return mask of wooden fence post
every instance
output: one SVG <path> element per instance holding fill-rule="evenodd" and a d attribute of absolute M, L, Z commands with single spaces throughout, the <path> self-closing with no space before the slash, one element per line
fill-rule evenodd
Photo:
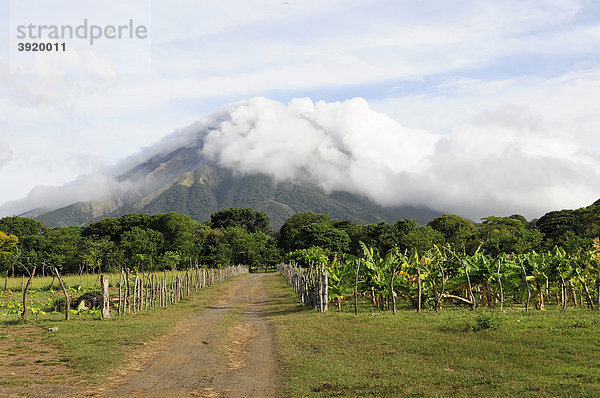
<path fill-rule="evenodd" d="M 122 315 L 123 315 L 123 270 L 121 267 L 121 272 L 119 276 L 119 307 L 117 310 L 117 314 Z"/>
<path fill-rule="evenodd" d="M 71 299 L 68 294 L 68 292 L 56 267 L 53 268 L 54 272 L 59 281 L 59 283 L 63 292 L 65 296 L 65 305 L 66 303 L 65 312 L 65 319 L 69 321 L 70 315 L 70 311 Z"/>
<path fill-rule="evenodd" d="M 102 274 L 101 278 L 102 300 L 102 306 L 101 311 L 102 319 L 110 319 L 110 310 L 109 287 L 109 281 L 108 276 Z"/>
<path fill-rule="evenodd" d="M 357 288 L 359 276 L 360 263 L 360 259 L 358 259 L 357 264 L 357 266 L 355 275 L 354 292 L 353 290 L 354 296 L 354 309 L 355 315 L 358 315 L 358 292 Z"/>
<path fill-rule="evenodd" d="M 35 276 L 36 266 L 34 266 L 31 273 L 26 286 L 23 291 L 23 311 L 21 315 L 22 319 L 26 319 L 27 307 L 27 300 L 26 302 L 27 297 L 27 293 L 30 287 L 33 277 Z"/>
<path fill-rule="evenodd" d="M 125 279 L 126 290 L 125 291 L 125 300 L 126 304 L 125 308 L 125 312 L 129 313 L 131 304 L 130 297 L 131 293 L 130 282 L 130 272 L 129 268 L 126 268 Z"/>
<path fill-rule="evenodd" d="M 328 313 L 328 275 L 326 271 L 322 274 L 323 294 L 323 303 L 324 303 L 322 312 L 326 313 L 327 311 Z"/>

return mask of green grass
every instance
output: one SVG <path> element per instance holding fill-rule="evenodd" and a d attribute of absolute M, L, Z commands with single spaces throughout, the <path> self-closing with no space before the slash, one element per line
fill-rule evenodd
<path fill-rule="evenodd" d="M 91 274 L 85 273 L 81 275 L 73 274 L 62 275 L 63 282 L 67 288 L 76 289 L 79 287 L 86 289 L 100 289 L 100 281 L 99 274 Z M 60 286 L 58 280 L 51 275 L 42 276 L 37 272 L 30 287 L 31 290 L 47 290 L 51 288 L 54 290 L 60 290 Z M 8 290 L 12 292 L 21 292 L 22 287 L 27 283 L 28 277 L 17 276 L 17 277 L 0 278 L 0 288 L 4 289 L 5 283 Z M 118 287 L 120 276 L 118 272 L 113 273 L 103 273 L 109 277 L 109 285 Z M 163 271 L 158 271 L 150 273 L 162 278 L 165 275 Z M 166 274 L 169 279 L 173 275 L 173 271 L 167 271 Z M 184 275 L 185 270 L 178 270 L 175 274 Z M 135 273 L 131 273 L 132 277 L 135 277 Z M 45 271 L 50 272 L 50 270 Z"/>
<path fill-rule="evenodd" d="M 127 354 L 152 339 L 168 333 L 181 322 L 205 310 L 207 306 L 214 305 L 226 289 L 227 283 L 209 286 L 190 298 L 181 300 L 179 304 L 165 309 L 159 308 L 102 321 L 95 316 L 72 317 L 70 321 L 63 321 L 63 314 L 51 314 L 36 321 L 32 318 L 27 324 L 13 324 L 3 319 L 4 327 L 23 328 L 34 326 L 41 327 L 37 336 L 52 345 L 58 346 L 61 350 L 61 361 L 67 363 L 75 372 L 86 380 L 94 382 L 99 381 L 110 372 L 123 365 Z M 50 333 L 45 329 L 58 326 L 58 331 Z"/>
<path fill-rule="evenodd" d="M 38 320 L 42 319 L 58 321 L 64 317 L 63 313 L 53 312 L 57 309 L 56 305 L 59 301 L 64 308 L 64 295 L 57 280 L 53 280 L 52 276 L 36 276 L 33 280 L 27 296 L 28 310 L 28 319 Z M 19 321 L 22 308 L 21 278 L 8 277 L 8 291 L 0 291 L 0 324 L 14 323 Z M 66 275 L 62 277 L 64 283 L 73 302 L 80 296 L 88 292 L 100 293 L 99 274 L 83 274 L 81 275 Z M 114 299 L 118 296 L 119 273 L 107 274 L 109 278 L 110 294 Z M 96 319 L 100 317 L 99 309 L 89 311 L 84 311 L 73 315 L 79 318 L 85 318 Z M 167 271 L 166 276 L 169 284 L 174 275 L 173 271 Z M 159 278 L 163 278 L 166 274 L 163 272 L 152 272 Z M 174 273 L 183 277 L 185 270 L 179 270 Z M 132 284 L 135 274 L 131 274 Z M 4 280 L 1 285 L 4 286 Z"/>
<path fill-rule="evenodd" d="M 490 320 L 485 310 L 445 309 L 439 314 L 432 312 L 417 313 L 410 310 L 402 310 L 395 316 L 388 312 L 363 312 L 356 316 L 348 312 L 321 314 L 303 307 L 281 277 L 274 275 L 269 280 L 269 293 L 273 297 L 269 306 L 269 315 L 275 327 L 278 348 L 284 368 L 285 383 L 290 396 L 326 397 L 401 396 L 486 396 L 600 396 L 600 312 L 581 309 L 534 311 L 509 310 L 505 313 L 495 312 L 492 323 L 497 329 L 480 328 Z"/>

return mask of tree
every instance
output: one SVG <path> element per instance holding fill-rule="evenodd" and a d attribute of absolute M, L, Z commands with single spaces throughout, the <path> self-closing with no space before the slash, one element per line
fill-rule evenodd
<path fill-rule="evenodd" d="M 308 248 L 314 246 L 320 247 L 331 253 L 341 253 L 347 251 L 350 243 L 350 239 L 348 235 L 345 231 L 334 228 L 331 224 L 315 222 L 317 223 L 311 223 L 299 229 L 292 244 L 292 249 L 297 249 Z"/>
<path fill-rule="evenodd" d="M 407 250 L 411 253 L 417 252 L 420 253 L 424 253 L 434 246 L 443 244 L 444 238 L 440 232 L 428 226 L 418 226 L 399 238 L 399 247 L 402 251 Z"/>
<path fill-rule="evenodd" d="M 395 293 L 393 287 L 391 279 L 394 275 L 393 271 L 397 265 L 399 265 L 404 258 L 401 254 L 400 250 L 396 247 L 390 250 L 382 257 L 376 248 L 368 247 L 362 242 L 359 242 L 364 253 L 361 257 L 362 271 L 364 278 L 361 284 L 361 290 L 366 293 L 370 293 L 374 305 L 383 311 L 386 301 L 389 303 Z"/>
<path fill-rule="evenodd" d="M 442 234 L 446 242 L 449 243 L 458 249 L 463 250 L 469 246 L 473 246 L 471 243 L 477 232 L 472 222 L 456 215 L 451 214 L 448 214 L 438 217 L 431 221 L 428 225 Z"/>
<path fill-rule="evenodd" d="M 549 251 L 555 246 L 563 247 L 567 253 L 573 254 L 578 251 L 580 247 L 588 246 L 592 244 L 593 238 L 600 236 L 600 207 L 597 201 L 591 206 L 574 210 L 569 210 L 553 211 L 546 214 L 536 221 L 535 225 L 544 235 L 544 248 Z"/>
<path fill-rule="evenodd" d="M 350 239 L 350 243 L 349 252 L 356 256 L 362 254 L 362 249 L 359 244 L 360 241 L 367 241 L 367 237 L 361 225 L 357 223 L 352 221 L 345 220 L 343 221 L 334 221 L 332 225 L 337 229 L 345 231 L 348 235 Z"/>
<path fill-rule="evenodd" d="M 399 235 L 397 230 L 393 225 L 382 222 L 377 224 L 368 224 L 361 226 L 362 235 L 361 240 L 368 246 L 373 246 L 378 248 L 381 252 L 386 253 L 396 246 L 397 247 Z"/>
<path fill-rule="evenodd" d="M 158 249 L 164 251 L 170 250 L 178 252 L 181 256 L 183 260 L 189 260 L 192 256 L 194 249 L 194 237 L 200 225 L 200 223 L 185 215 L 172 212 L 171 213 L 155 215 L 151 223 L 151 228 L 162 233 L 164 240 L 163 247 Z"/>
<path fill-rule="evenodd" d="M 6 253 L 10 253 L 17 245 L 19 240 L 18 240 L 17 236 L 13 235 L 9 235 L 1 231 L 0 232 L 0 254 Z"/>
<path fill-rule="evenodd" d="M 241 227 L 231 227 L 223 230 L 224 238 L 228 243 L 231 249 L 231 262 L 234 264 L 243 264 L 249 266 L 250 269 L 262 266 L 266 268 L 267 266 L 274 265 L 278 262 L 279 258 L 274 239 L 261 231 L 253 233 L 249 233 Z"/>
<path fill-rule="evenodd" d="M 269 219 L 265 213 L 248 208 L 231 208 L 229 209 L 221 210 L 211 215 L 210 227 L 215 228 L 224 229 L 228 227 L 241 227 L 251 233 L 260 231 L 268 234 L 272 232 Z"/>
<path fill-rule="evenodd" d="M 494 257 L 503 252 L 519 254 L 526 253 L 533 250 L 539 250 L 542 240 L 542 235 L 540 231 L 530 228 L 528 224 L 522 216 L 515 215 L 508 217 L 496 217 L 492 216 L 484 218 L 482 223 L 478 225 L 478 238 L 484 251 Z"/>
<path fill-rule="evenodd" d="M 0 271 L 8 275 L 8 271 L 11 266 L 14 266 L 14 262 L 20 253 L 17 247 L 18 242 L 18 238 L 14 235 L 9 235 L 1 231 L 0 232 Z"/>
<path fill-rule="evenodd" d="M 23 217 L 13 216 L 11 217 L 7 217 L 0 219 L 0 230 L 10 235 L 11 234 L 16 236 L 20 238 L 31 235 L 40 235 L 47 229 L 40 221 L 36 221 L 32 219 Z"/>
<path fill-rule="evenodd" d="M 227 241 L 223 232 L 219 229 L 212 229 L 209 227 L 205 227 L 200 230 L 197 238 L 199 243 L 198 250 L 198 256 L 201 263 L 211 267 L 224 267 L 231 265 L 232 251 L 231 246 Z"/>
<path fill-rule="evenodd" d="M 323 266 L 327 264 L 329 260 L 327 254 L 323 248 L 319 247 L 312 247 L 304 249 L 298 249 L 291 252 L 286 255 L 285 258 L 286 261 L 292 263 L 296 263 L 303 267 L 316 266 Z"/>
<path fill-rule="evenodd" d="M 416 220 L 412 219 L 403 219 L 399 220 L 394 223 L 394 227 L 397 232 L 398 237 L 405 235 L 410 232 L 418 228 L 419 226 L 418 222 Z"/>
<path fill-rule="evenodd" d="M 28 258 L 28 253 L 32 255 L 31 259 L 34 259 L 33 255 L 37 254 L 40 260 L 49 262 L 49 256 L 57 254 L 62 256 L 63 262 L 62 264 L 64 273 L 83 273 L 84 258 L 83 257 L 88 247 L 87 242 L 82 236 L 82 227 L 58 227 L 47 230 L 41 237 L 30 236 L 23 245 L 23 257 Z M 59 269 L 59 265 L 55 264 Z"/>
<path fill-rule="evenodd" d="M 301 228 L 312 223 L 322 223 L 331 224 L 332 222 L 330 217 L 325 214 L 317 214 L 310 212 L 303 213 L 297 213 L 288 218 L 279 230 L 278 237 L 278 243 L 280 248 L 285 252 L 292 250 L 293 243 L 296 235 Z"/>
<path fill-rule="evenodd" d="M 121 238 L 121 245 L 127 259 L 134 265 L 141 265 L 151 259 L 156 262 L 159 250 L 164 245 L 164 237 L 162 233 L 158 231 L 149 228 L 145 229 L 140 227 L 133 227 L 131 230 L 124 233 Z"/>
<path fill-rule="evenodd" d="M 123 225 L 122 218 L 107 218 L 100 221 L 90 224 L 88 228 L 87 227 L 82 235 L 98 239 L 106 237 L 112 241 L 112 242 L 117 243 L 120 241 L 123 230 Z"/>
<path fill-rule="evenodd" d="M 356 258 L 350 255 L 341 255 L 338 260 L 337 256 L 328 264 L 324 267 L 328 275 L 328 297 L 337 307 L 338 311 L 341 311 L 341 303 L 344 299 L 345 294 L 354 283 L 355 275 L 354 271 Z"/>

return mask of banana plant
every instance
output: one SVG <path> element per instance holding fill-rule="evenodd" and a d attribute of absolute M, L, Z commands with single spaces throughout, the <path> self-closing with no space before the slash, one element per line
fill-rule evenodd
<path fill-rule="evenodd" d="M 417 313 L 422 310 L 423 288 L 428 289 L 429 274 L 429 270 L 424 266 L 427 259 L 422 260 L 417 251 L 415 249 L 410 256 L 404 258 L 401 266 L 403 271 L 407 274 L 405 279 L 408 281 L 407 293 L 410 293 L 410 288 L 413 283 L 416 284 L 415 301 Z"/>
<path fill-rule="evenodd" d="M 379 252 L 376 248 L 368 247 L 361 241 L 359 243 L 363 251 L 363 255 L 360 262 L 365 266 L 362 269 L 365 276 L 362 288 L 363 292 L 370 291 L 373 304 L 382 310 L 385 308 L 385 302 L 391 300 L 394 293 L 393 288 L 390 283 L 391 274 L 390 270 L 397 264 L 401 255 L 398 248 L 393 248 L 383 257 L 380 256 Z"/>
<path fill-rule="evenodd" d="M 432 249 L 427 252 L 426 256 L 423 257 L 423 264 L 429 272 L 428 273 L 431 279 L 435 301 L 435 308 L 436 312 L 439 312 L 441 308 L 441 302 L 444 296 L 445 287 L 447 278 L 445 266 L 448 261 L 448 253 L 440 249 L 437 245 L 433 245 Z M 436 280 L 438 276 L 441 280 L 440 292 L 438 292 Z"/>
<path fill-rule="evenodd" d="M 595 238 L 593 242 L 593 246 L 590 253 L 590 257 L 597 270 L 597 309 L 600 310 L 600 238 Z"/>
<path fill-rule="evenodd" d="M 536 288 L 536 297 L 537 295 L 536 309 L 541 310 L 545 310 L 544 296 L 546 296 L 542 290 L 542 286 L 547 286 L 549 270 L 546 256 L 542 253 L 538 253 L 533 251 L 524 255 L 527 261 L 527 263 L 531 276 L 530 280 L 535 284 Z"/>
<path fill-rule="evenodd" d="M 354 269 L 353 265 L 357 259 L 356 257 L 346 254 L 342 254 L 338 260 L 337 255 L 329 264 L 325 265 L 325 269 L 328 275 L 328 294 L 329 298 L 336 306 L 339 312 L 341 310 L 341 303 L 345 300 L 345 296 L 354 283 Z"/>
<path fill-rule="evenodd" d="M 561 291 L 561 305 L 563 310 L 566 310 L 567 300 L 567 283 L 573 272 L 572 262 L 570 258 L 562 247 L 555 246 L 549 257 L 550 257 L 550 272 L 560 281 Z"/>
<path fill-rule="evenodd" d="M 581 287 L 584 291 L 586 296 L 586 302 L 589 309 L 594 309 L 593 300 L 588 286 L 588 282 L 593 283 L 592 281 L 594 269 L 593 268 L 593 258 L 589 252 L 579 252 L 572 256 L 573 264 L 573 272 L 576 279 L 579 283 Z"/>

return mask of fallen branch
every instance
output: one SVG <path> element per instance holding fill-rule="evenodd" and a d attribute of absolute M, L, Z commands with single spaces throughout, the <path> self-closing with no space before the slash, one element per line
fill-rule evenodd
<path fill-rule="evenodd" d="M 472 306 L 473 304 L 473 302 L 466 299 L 462 297 L 450 294 L 443 293 L 441 296 L 444 298 L 447 298 L 459 300 L 467 304 Z"/>

